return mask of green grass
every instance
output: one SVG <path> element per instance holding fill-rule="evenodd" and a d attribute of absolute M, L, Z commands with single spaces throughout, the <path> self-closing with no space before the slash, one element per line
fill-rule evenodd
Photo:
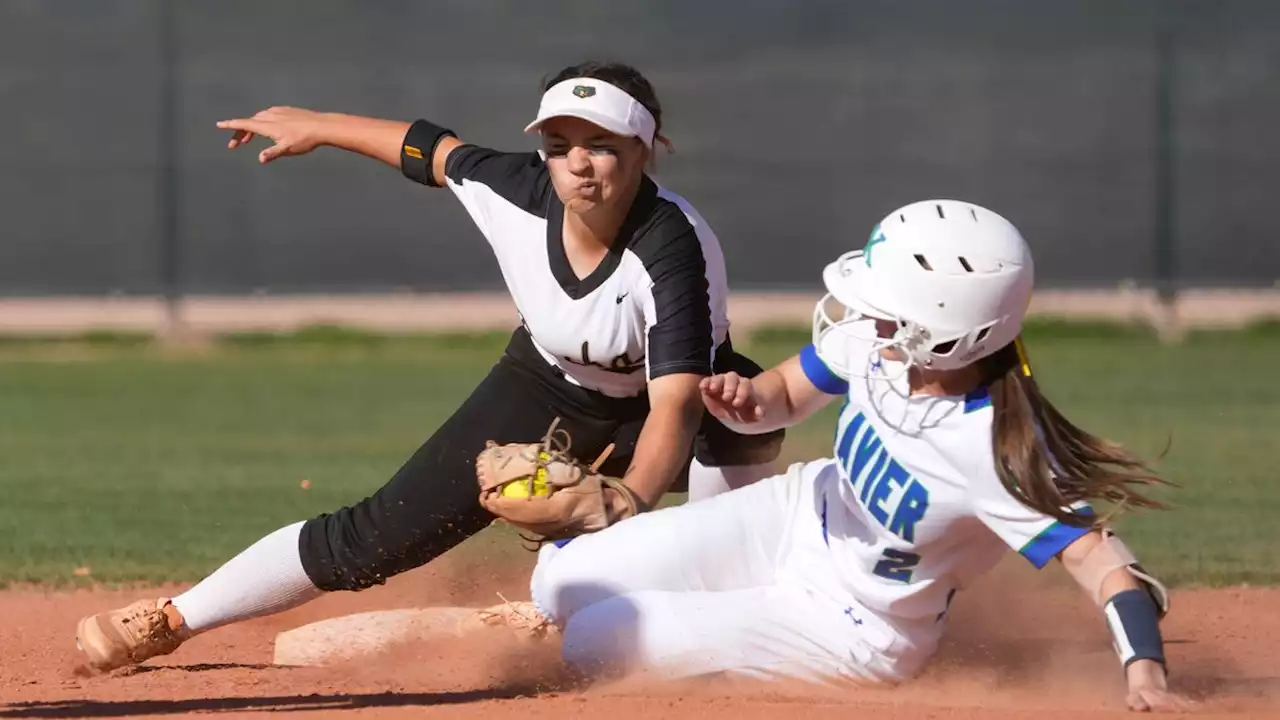
<path fill-rule="evenodd" d="M 240 334 L 202 351 L 174 352 L 153 347 L 145 337 L 97 336 L 63 342 L 11 339 L 0 343 L 0 582 L 85 582 L 73 570 L 88 566 L 95 582 L 194 580 L 258 537 L 283 524 L 358 500 L 376 489 L 460 401 L 501 352 L 503 336 L 385 337 L 329 328 L 287 337 Z M 1280 578 L 1280 490 L 1271 472 L 1280 458 L 1280 385 L 1271 374 L 1280 352 L 1280 328 L 1261 326 L 1245 332 L 1194 334 L 1181 346 L 1163 347 L 1146 332 L 1123 328 L 1040 322 L 1026 332 L 1036 375 L 1061 409 L 1084 426 L 1117 439 L 1148 456 L 1173 443 L 1160 469 L 1183 487 L 1159 494 L 1177 507 L 1173 512 L 1124 516 L 1120 528 L 1149 567 L 1176 584 L 1273 583 Z M 794 431 L 785 451 L 789 460 L 829 454 L 833 407 Z M 763 365 L 778 361 L 807 341 L 807 333 L 784 329 L 761 333 L 743 347 Z"/>

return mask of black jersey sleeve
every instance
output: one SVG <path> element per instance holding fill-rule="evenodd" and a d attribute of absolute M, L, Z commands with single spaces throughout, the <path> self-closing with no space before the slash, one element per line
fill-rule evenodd
<path fill-rule="evenodd" d="M 666 204 L 670 210 L 634 249 L 640 257 L 649 276 L 650 284 L 645 313 L 648 324 L 646 338 L 646 355 L 649 379 L 676 373 L 710 375 L 712 371 L 713 327 L 706 262 L 696 231 L 674 205 Z"/>
<path fill-rule="evenodd" d="M 537 217 L 545 217 L 548 197 L 551 190 L 549 173 L 541 156 L 535 152 L 504 152 L 473 145 L 461 145 L 451 151 L 447 159 L 445 173 L 451 188 L 468 207 L 473 203 L 481 206 L 496 198 Z"/>

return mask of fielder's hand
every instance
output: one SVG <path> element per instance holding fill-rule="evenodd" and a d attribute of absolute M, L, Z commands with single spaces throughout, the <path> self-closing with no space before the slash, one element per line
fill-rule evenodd
<path fill-rule="evenodd" d="M 704 404 L 710 413 L 722 421 L 747 424 L 758 421 L 763 417 L 764 411 L 753 392 L 751 379 L 742 377 L 736 371 L 704 378 L 699 384 Z"/>
<path fill-rule="evenodd" d="M 273 107 L 257 113 L 252 118 L 224 120 L 217 123 L 217 128 L 235 130 L 227 149 L 235 149 L 250 142 L 259 135 L 272 139 L 275 144 L 259 152 L 259 161 L 264 164 L 280 157 L 306 154 L 325 143 L 325 114 L 293 107 Z"/>

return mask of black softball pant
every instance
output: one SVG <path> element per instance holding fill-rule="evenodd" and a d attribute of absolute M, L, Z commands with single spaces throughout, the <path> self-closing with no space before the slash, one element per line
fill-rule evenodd
<path fill-rule="evenodd" d="M 629 465 L 648 407 L 648 396 L 614 399 L 569 383 L 537 353 L 523 327 L 514 334 L 508 348 L 483 381 L 445 423 L 405 462 L 385 486 L 359 503 L 315 517 L 304 524 L 299 541 L 302 565 L 313 583 L 322 590 L 359 590 L 384 583 L 388 577 L 422 566 L 486 527 L 495 518 L 479 504 L 474 461 L 489 439 L 499 443 L 539 441 L 557 416 L 571 439 L 571 455 L 589 463 L 611 442 L 616 446 L 600 472 L 620 478 Z M 707 413 L 694 445 L 694 453 L 705 466 L 756 464 L 774 460 L 780 451 L 783 432 L 747 436 L 732 432 Z M 751 377 L 761 369 L 726 344 L 717 351 L 716 372 L 732 370 Z M 687 485 L 687 473 L 673 490 Z"/>

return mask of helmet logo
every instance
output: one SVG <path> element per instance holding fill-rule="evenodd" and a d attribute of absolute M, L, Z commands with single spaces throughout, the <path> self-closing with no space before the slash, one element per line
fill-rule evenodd
<path fill-rule="evenodd" d="M 572 90 L 573 94 L 578 97 L 583 99 L 591 97 L 595 95 L 596 91 L 595 87 L 583 85 L 577 85 Z"/>
<path fill-rule="evenodd" d="M 878 223 L 873 229 L 870 237 L 864 248 L 864 256 L 867 267 L 871 267 L 872 251 L 873 247 L 885 241 L 885 236 Z"/>

